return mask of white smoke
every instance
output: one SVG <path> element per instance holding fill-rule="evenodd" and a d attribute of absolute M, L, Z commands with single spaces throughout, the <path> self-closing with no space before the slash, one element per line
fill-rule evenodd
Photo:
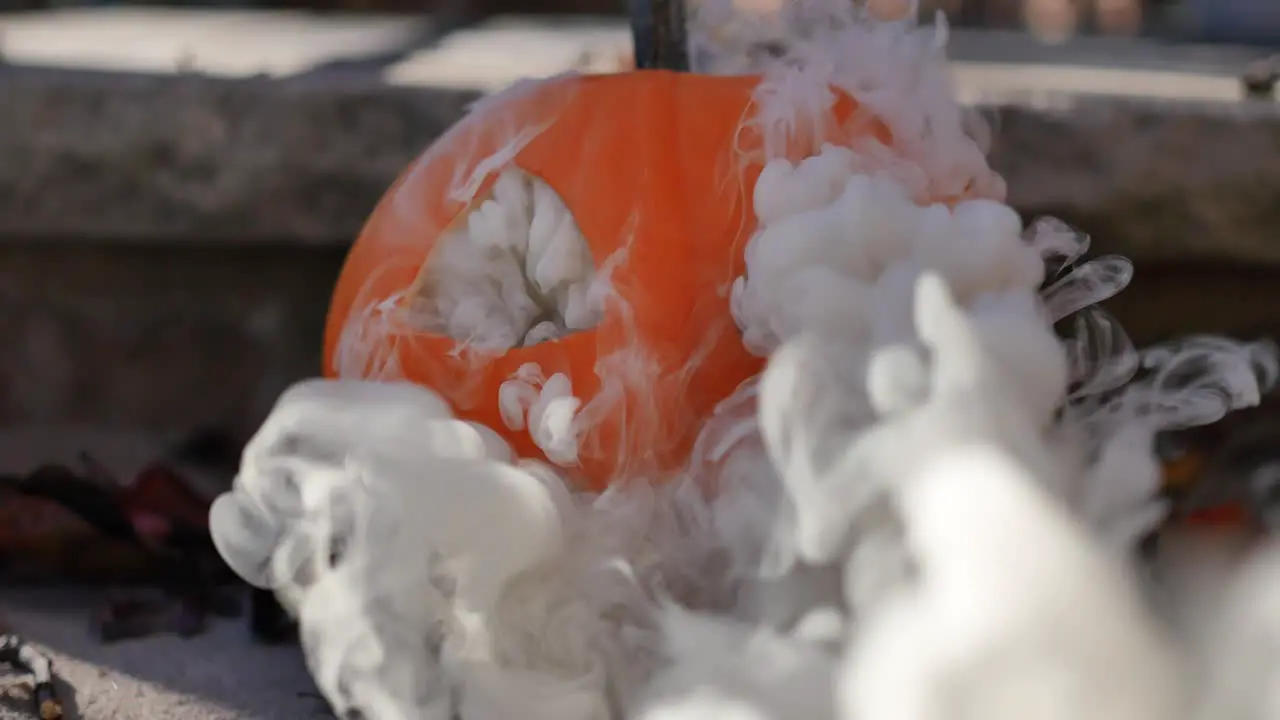
<path fill-rule="evenodd" d="M 511 167 L 499 174 L 488 198 L 474 204 L 474 209 L 441 238 L 417 285 L 412 312 L 420 329 L 463 341 L 479 351 L 497 352 L 550 340 L 597 325 L 604 309 L 599 292 L 592 292 L 596 277 L 589 250 L 565 203 L 546 183 Z"/>
<path fill-rule="evenodd" d="M 306 381 L 286 392 L 246 451 L 235 489 L 215 502 L 209 523 L 221 553 L 242 578 L 275 590 L 300 621 L 306 655 L 320 688 L 339 711 L 357 710 L 371 720 L 969 720 L 1159 720 L 1274 717 L 1271 683 L 1280 667 L 1280 621 L 1269 600 L 1280 588 L 1274 560 L 1260 561 L 1216 612 L 1221 631 L 1179 636 L 1150 605 L 1136 572 L 1134 546 L 1164 518 L 1153 440 L 1158 431 L 1211 422 L 1233 409 L 1257 403 L 1278 373 L 1275 348 L 1204 337 L 1140 352 L 1096 303 L 1123 289 L 1133 269 L 1120 257 L 1082 262 L 1088 239 L 1053 220 L 1022 227 L 946 90 L 944 58 L 931 36 L 905 22 L 873 23 L 852 13 L 832 13 L 799 51 L 770 61 L 756 101 L 764 170 L 754 190 L 755 230 L 730 302 L 746 348 L 768 358 L 767 370 L 726 399 L 707 422 L 686 468 L 667 477 L 626 477 L 602 494 L 578 492 L 550 465 L 519 459 L 496 431 L 463 421 L 429 388 L 352 379 Z M 529 427 L 551 459 L 571 465 L 580 424 L 572 379 L 527 367 L 502 388 L 502 416 L 510 428 Z M 829 137 L 831 86 L 863 99 L 888 128 L 894 143 L 845 146 L 815 142 L 798 164 L 781 151 L 796 136 Z M 508 346 L 531 342 L 533 307 L 514 320 L 498 291 L 463 334 Z M 590 281 L 583 271 L 551 277 Z"/>

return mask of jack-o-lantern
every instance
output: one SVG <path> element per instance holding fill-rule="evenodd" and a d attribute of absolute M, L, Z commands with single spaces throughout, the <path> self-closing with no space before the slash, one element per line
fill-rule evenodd
<path fill-rule="evenodd" d="M 523 371 L 539 370 L 544 377 L 563 374 L 580 403 L 576 457 L 558 462 L 587 487 L 601 487 L 622 476 L 671 470 L 686 459 L 701 423 L 736 387 L 761 369 L 763 360 L 746 352 L 729 308 L 729 285 L 744 271 L 743 249 L 753 230 L 752 189 L 760 171 L 760 137 L 749 130 L 762 79 L 643 70 L 605 76 L 565 77 L 515 87 L 482 103 L 417 160 L 382 199 L 350 253 L 333 298 L 325 346 L 326 373 L 338 376 L 405 380 L 430 386 L 451 402 L 459 416 L 498 429 L 521 456 L 542 457 L 545 445 L 500 409 L 504 384 Z M 591 323 L 560 320 L 560 331 L 502 333 L 475 343 L 478 325 L 456 332 L 448 312 L 483 316 L 486 311 L 457 298 L 445 303 L 432 296 L 463 273 L 456 264 L 433 273 L 447 247 L 505 222 L 522 222 L 536 233 L 570 222 L 584 241 L 595 278 Z M 796 156 L 811 153 L 823 141 L 846 142 L 850 131 L 891 145 L 886 127 L 843 95 L 829 112 L 846 122 L 832 123 L 845 137 L 807 137 L 794 148 Z M 473 259 L 480 264 L 509 251 L 499 243 L 471 238 Z M 499 200 L 515 208 L 515 220 L 477 216 Z M 559 204 L 569 217 L 538 223 L 539 207 Z M 509 302 L 494 281 L 466 286 Z M 523 190 L 503 187 L 512 170 L 525 175 Z M 541 316 L 535 301 L 525 319 Z M 525 251 L 541 241 L 524 237 Z M 565 298 L 549 304 L 564 310 Z"/>

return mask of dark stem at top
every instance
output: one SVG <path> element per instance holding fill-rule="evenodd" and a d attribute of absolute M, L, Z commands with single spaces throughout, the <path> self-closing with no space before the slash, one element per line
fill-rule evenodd
<path fill-rule="evenodd" d="M 677 71 L 689 71 L 689 62 L 687 42 L 685 5 L 684 0 L 630 0 L 632 28 L 635 46 L 636 67 L 642 69 L 661 69 Z"/>

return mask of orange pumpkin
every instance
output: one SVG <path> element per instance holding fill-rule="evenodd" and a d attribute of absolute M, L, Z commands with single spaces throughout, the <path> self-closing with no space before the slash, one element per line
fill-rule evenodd
<path fill-rule="evenodd" d="M 719 77 L 661 71 L 636 71 L 607 76 L 566 77 L 515 88 L 485 102 L 443 136 L 394 184 L 375 210 L 352 249 L 334 293 L 324 346 L 328 375 L 407 380 L 434 388 L 452 403 L 459 416 L 502 431 L 520 456 L 542 456 L 526 430 L 506 432 L 499 411 L 499 386 L 526 363 L 537 363 L 547 376 L 561 371 L 571 379 L 575 396 L 589 403 L 603 392 L 597 362 L 617 351 L 634 352 L 623 386 L 581 438 L 579 467 L 569 470 L 584 486 L 599 488 L 623 476 L 673 469 L 685 461 L 702 421 L 743 381 L 762 369 L 762 360 L 745 352 L 729 310 L 728 288 L 744 269 L 743 248 L 754 227 L 749 202 L 760 164 L 744 162 L 744 129 L 759 77 Z M 575 218 L 598 269 L 621 248 L 628 248 L 610 276 L 615 298 L 597 328 L 487 357 L 446 337 L 378 319 L 379 308 L 403 307 L 440 237 L 487 196 L 498 170 L 512 165 L 551 186 Z M 872 120 L 862 132 L 889 141 L 884 127 Z M 849 117 L 857 105 L 842 97 L 834 114 Z"/>

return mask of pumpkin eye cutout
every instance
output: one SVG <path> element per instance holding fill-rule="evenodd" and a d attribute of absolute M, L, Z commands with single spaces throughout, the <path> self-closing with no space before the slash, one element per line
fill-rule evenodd
<path fill-rule="evenodd" d="M 515 166 L 502 171 L 488 192 L 474 201 L 447 227 L 424 264 L 408 295 L 410 323 L 416 330 L 446 337 L 485 355 L 535 345 L 599 326 L 604 313 L 604 297 L 589 247 L 569 208 L 550 185 Z"/>
<path fill-rule="evenodd" d="M 729 309 L 729 285 L 741 271 L 753 174 L 734 145 L 758 79 L 635 72 L 613 76 L 557 78 L 492 96 L 440 139 L 403 173 L 374 211 L 350 252 L 334 291 L 325 333 L 325 372 L 331 376 L 420 384 L 437 392 L 459 418 L 488 428 L 506 441 L 514 455 L 558 466 L 574 485 L 599 490 L 624 477 L 663 476 L 686 463 L 702 421 L 763 363 L 745 350 Z M 613 117 L 613 107 L 699 107 L 659 133 L 641 116 Z"/>

